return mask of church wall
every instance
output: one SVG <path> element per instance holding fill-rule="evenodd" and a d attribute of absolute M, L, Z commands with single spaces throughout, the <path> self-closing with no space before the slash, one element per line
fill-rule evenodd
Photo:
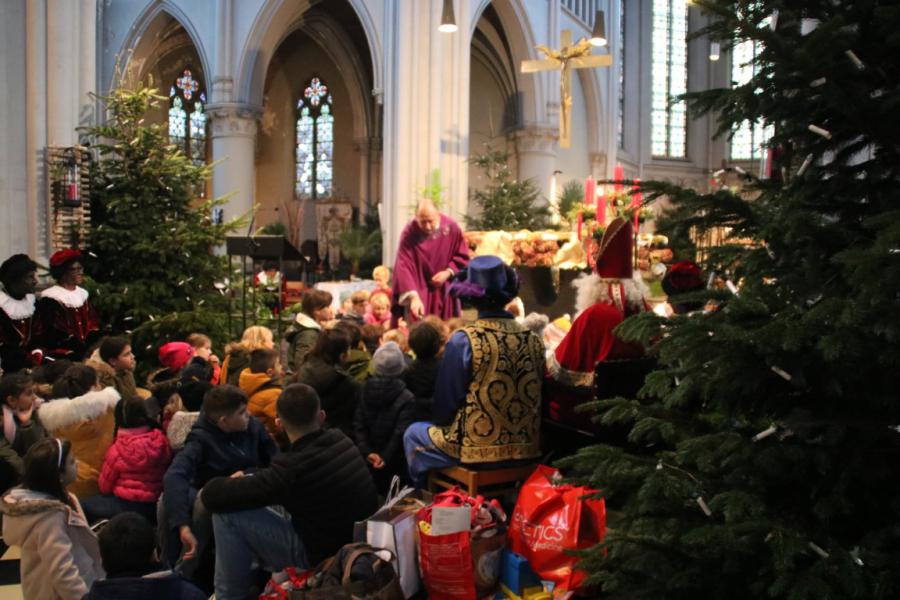
<path fill-rule="evenodd" d="M 316 75 L 332 90 L 334 122 L 334 190 L 336 199 L 351 201 L 356 207 L 359 203 L 358 192 L 360 185 L 359 156 L 353 145 L 353 118 L 348 98 L 349 92 L 336 66 L 319 46 L 305 36 L 295 34 L 286 40 L 273 57 L 267 76 L 263 112 L 257 141 L 255 202 L 260 205 L 255 222 L 260 225 L 279 220 L 283 204 L 297 202 L 294 198 L 295 131 L 296 103 L 309 79 Z M 307 201 L 304 217 L 302 239 L 316 238 L 315 206 Z"/>
<path fill-rule="evenodd" d="M 484 152 L 489 148 L 495 150 L 507 150 L 507 139 L 502 126 L 507 97 L 493 74 L 480 60 L 473 60 L 470 73 L 472 94 L 470 96 L 470 155 L 475 156 Z M 482 169 L 473 164 L 469 164 L 469 191 L 483 189 L 488 183 Z M 515 152 L 509 152 L 511 167 L 515 170 Z M 477 210 L 476 206 L 470 206 L 469 211 Z"/>
<path fill-rule="evenodd" d="M 24 117 L 27 106 L 26 102 L 25 7 L 26 0 L 6 0 L 0 3 L 0 73 L 0 81 L 7 82 L 5 96 L 0 105 L 0 129 L 3 133 L 3 143 L 0 147 L 0 209 L 4 217 L 0 220 L 0 262 L 13 253 L 28 252 L 30 239 L 38 233 L 30 231 L 26 197 L 27 184 L 26 167 L 26 121 Z"/>

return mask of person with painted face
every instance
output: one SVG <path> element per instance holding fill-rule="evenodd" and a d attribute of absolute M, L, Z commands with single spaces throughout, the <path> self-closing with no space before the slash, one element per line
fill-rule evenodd
<path fill-rule="evenodd" d="M 15 254 L 0 265 L 0 281 L 4 289 L 0 293 L 0 366 L 7 374 L 35 366 L 41 362 L 42 353 L 34 347 L 36 323 L 34 317 L 36 302 L 35 292 L 38 281 L 36 276 L 37 264 L 25 254 Z"/>
<path fill-rule="evenodd" d="M 99 335 L 101 327 L 99 317 L 89 300 L 89 292 L 81 287 L 84 272 L 81 252 L 73 248 L 55 252 L 50 259 L 50 274 L 56 280 L 57 284 L 43 291 L 36 307 L 36 317 L 40 331 L 40 346 L 53 359 L 65 358 L 74 361 L 79 361 L 83 359 L 88 348 Z"/>

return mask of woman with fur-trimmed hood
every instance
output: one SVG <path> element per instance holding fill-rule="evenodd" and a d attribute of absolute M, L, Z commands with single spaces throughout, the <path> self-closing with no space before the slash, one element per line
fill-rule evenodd
<path fill-rule="evenodd" d="M 613 334 L 613 329 L 626 318 L 651 309 L 645 300 L 649 290 L 633 269 L 633 240 L 632 225 L 626 219 L 616 218 L 608 226 L 602 238 L 593 275 L 582 276 L 574 282 L 577 288 L 576 307 L 578 313 L 571 329 L 548 359 L 547 365 L 550 376 L 560 383 L 571 386 L 593 386 L 596 363 L 604 361 L 638 358 L 644 354 L 640 346 L 623 342 Z"/>
<path fill-rule="evenodd" d="M 77 477 L 67 490 L 82 499 L 99 493 L 98 481 L 106 452 L 113 443 L 115 424 L 114 410 L 121 396 L 113 387 L 100 388 L 96 371 L 87 365 L 75 364 L 54 384 L 52 396 L 56 399 L 42 404 L 38 411 L 38 417 L 49 435 L 67 440 L 72 444 L 72 451 L 78 462 Z"/>

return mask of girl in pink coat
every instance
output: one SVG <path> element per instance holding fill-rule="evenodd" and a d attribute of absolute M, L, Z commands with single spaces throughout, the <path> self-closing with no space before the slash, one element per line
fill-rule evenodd
<path fill-rule="evenodd" d="M 98 483 L 101 495 L 85 499 L 82 505 L 90 522 L 104 518 L 110 518 L 124 511 L 133 511 L 143 515 L 151 522 L 155 522 L 156 503 L 161 493 L 163 477 L 172 459 L 172 451 L 165 433 L 149 415 L 144 400 L 135 397 L 123 399 L 116 407 L 116 426 L 115 441 L 106 454 Z"/>

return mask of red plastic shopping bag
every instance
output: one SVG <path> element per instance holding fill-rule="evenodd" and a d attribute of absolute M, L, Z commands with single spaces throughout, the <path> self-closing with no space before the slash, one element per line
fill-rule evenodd
<path fill-rule="evenodd" d="M 417 512 L 420 569 L 429 600 L 472 600 L 491 592 L 496 586 L 499 576 L 500 556 L 506 540 L 505 515 L 497 502 L 486 503 L 481 496 L 474 498 L 455 488 L 435 496 L 433 503 Z M 432 532 L 433 510 L 437 508 L 458 508 L 465 512 L 467 530 L 437 535 Z"/>
<path fill-rule="evenodd" d="M 585 549 L 602 541 L 605 534 L 605 504 L 603 499 L 589 500 L 583 496 L 596 492 L 585 487 L 574 487 L 570 485 L 554 485 L 554 479 L 559 477 L 558 470 L 540 464 L 522 487 L 512 516 L 509 535 L 510 549 L 526 558 L 532 568 L 542 579 L 555 582 L 556 586 L 568 590 L 576 590 L 586 575 L 574 568 L 578 558 L 565 552 L 568 550 Z"/>

